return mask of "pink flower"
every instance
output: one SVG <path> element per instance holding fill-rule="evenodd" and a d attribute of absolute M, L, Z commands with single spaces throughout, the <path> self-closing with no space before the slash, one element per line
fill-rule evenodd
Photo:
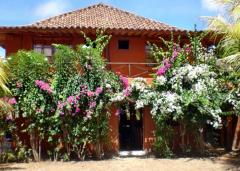
<path fill-rule="evenodd" d="M 87 110 L 86 113 L 86 119 L 91 119 L 93 112 L 91 110 Z"/>
<path fill-rule="evenodd" d="M 36 86 L 38 86 L 41 90 L 46 91 L 50 94 L 53 92 L 49 84 L 44 82 L 45 81 L 37 80 L 35 82 Z"/>
<path fill-rule="evenodd" d="M 61 111 L 60 114 L 61 118 L 62 117 L 64 116 L 64 112 Z"/>
<path fill-rule="evenodd" d="M 173 63 L 174 62 L 179 54 L 179 53 L 175 48 L 172 55 L 172 58 L 169 60 Z"/>
<path fill-rule="evenodd" d="M 96 107 L 96 103 L 97 102 L 93 101 L 89 103 L 89 108 L 93 108 Z"/>
<path fill-rule="evenodd" d="M 75 112 L 75 113 L 79 113 L 80 112 L 80 108 L 76 107 Z"/>
<path fill-rule="evenodd" d="M 58 100 L 57 108 L 61 110 L 62 108 L 63 110 L 64 104 L 65 103 L 63 103 L 59 101 Z"/>
<path fill-rule="evenodd" d="M 120 79 L 123 85 L 124 89 L 126 89 L 129 85 L 128 79 L 125 77 L 121 75 L 120 74 Z"/>
<path fill-rule="evenodd" d="M 75 101 L 75 100 L 74 96 L 70 96 L 67 98 L 67 102 L 71 104 Z"/>
<path fill-rule="evenodd" d="M 191 51 L 191 47 L 187 47 L 185 50 L 186 53 L 190 53 Z"/>
<path fill-rule="evenodd" d="M 80 100 L 80 95 L 77 95 L 76 98 L 76 100 Z"/>
<path fill-rule="evenodd" d="M 12 121 L 13 119 L 13 118 L 12 114 L 8 114 L 6 117 L 6 121 Z"/>
<path fill-rule="evenodd" d="M 10 98 L 8 101 L 9 104 L 14 105 L 17 103 L 16 99 L 14 98 Z"/>
<path fill-rule="evenodd" d="M 35 83 L 38 87 L 42 87 L 43 86 L 45 82 L 44 82 L 40 80 L 36 80 Z"/>
<path fill-rule="evenodd" d="M 165 74 L 166 70 L 165 66 L 164 66 L 160 68 L 159 68 L 157 72 L 157 75 L 160 76 Z"/>
<path fill-rule="evenodd" d="M 87 91 L 87 96 L 89 97 L 93 97 L 94 96 L 94 92 L 90 91 Z"/>
<path fill-rule="evenodd" d="M 129 89 L 128 88 L 124 90 L 123 91 L 124 96 L 129 96 L 131 94 Z"/>
<path fill-rule="evenodd" d="M 103 88 L 101 87 L 97 87 L 95 93 L 98 95 L 102 93 L 103 92 Z"/>
<path fill-rule="evenodd" d="M 166 63 L 164 67 L 165 67 L 166 71 L 167 70 L 171 67 L 171 64 L 170 63 Z"/>
<path fill-rule="evenodd" d="M 179 52 L 178 53 L 177 49 L 174 49 L 172 56 L 174 58 L 176 58 L 178 56 Z"/>

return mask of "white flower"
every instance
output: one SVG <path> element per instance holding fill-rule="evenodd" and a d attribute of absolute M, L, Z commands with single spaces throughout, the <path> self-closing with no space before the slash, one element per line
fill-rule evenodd
<path fill-rule="evenodd" d="M 131 83 L 130 86 L 131 88 L 129 89 L 134 89 L 141 92 L 145 90 L 147 86 L 147 84 L 146 79 L 139 77 L 138 78 L 134 78 Z"/>
<path fill-rule="evenodd" d="M 143 101 L 139 100 L 137 100 L 135 106 L 136 109 L 139 109 L 144 107 L 144 105 Z"/>
<path fill-rule="evenodd" d="M 106 88 L 111 88 L 111 85 L 110 84 L 106 84 Z"/>
<path fill-rule="evenodd" d="M 167 81 L 167 79 L 163 76 L 157 76 L 156 80 L 158 85 L 164 85 Z"/>
<path fill-rule="evenodd" d="M 112 102 L 119 102 L 123 101 L 125 97 L 123 93 L 121 92 L 122 93 L 117 93 L 109 100 Z"/>
<path fill-rule="evenodd" d="M 193 91 L 194 91 L 198 94 L 202 94 L 202 93 L 207 91 L 207 88 L 205 82 L 202 80 L 198 80 L 196 84 L 193 85 Z"/>

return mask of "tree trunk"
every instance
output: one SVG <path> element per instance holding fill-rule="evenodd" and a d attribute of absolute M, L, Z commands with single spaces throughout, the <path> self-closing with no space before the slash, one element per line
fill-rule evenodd
<path fill-rule="evenodd" d="M 39 161 L 41 161 L 41 146 L 42 140 L 39 136 L 38 141 L 38 153 Z"/>
<path fill-rule="evenodd" d="M 235 131 L 234 136 L 232 147 L 232 149 L 233 151 L 240 150 L 240 116 L 238 116 L 238 119 Z"/>
<path fill-rule="evenodd" d="M 100 137 L 101 139 L 100 135 L 100 131 L 98 127 L 97 132 L 97 136 L 96 151 L 96 156 L 98 160 L 101 160 L 102 156 L 101 155 L 101 142 Z M 99 115 L 97 119 L 97 123 L 99 126 Z"/>
<path fill-rule="evenodd" d="M 182 152 L 185 152 L 186 146 L 185 140 L 186 132 L 186 123 L 185 125 L 184 120 L 180 125 L 180 129 L 181 143 Z"/>
<path fill-rule="evenodd" d="M 39 154 L 38 147 L 39 147 L 38 144 L 38 139 L 37 134 L 35 130 L 34 130 L 30 132 L 30 144 L 32 149 L 33 155 L 35 161 L 40 161 L 39 155 L 37 154 Z"/>
<path fill-rule="evenodd" d="M 200 128 L 199 131 L 199 143 L 200 153 L 203 154 L 204 152 L 205 143 L 204 142 L 204 137 L 203 132 L 204 128 Z"/>

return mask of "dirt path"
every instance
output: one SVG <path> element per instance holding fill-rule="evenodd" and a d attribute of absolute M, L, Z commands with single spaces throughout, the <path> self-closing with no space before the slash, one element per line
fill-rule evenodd
<path fill-rule="evenodd" d="M 232 159 L 231 160 L 224 158 L 206 158 L 202 159 L 196 158 L 189 158 L 167 159 L 159 159 L 149 158 L 145 159 L 135 158 L 117 158 L 115 159 L 99 161 L 72 162 L 49 162 L 31 163 L 25 164 L 27 163 L 17 164 L 4 164 L 0 165 L 0 171 L 5 170 L 14 171 L 12 170 L 21 171 L 224 171 L 228 170 L 229 171 L 233 171 L 240 170 L 240 159 L 236 160 Z"/>

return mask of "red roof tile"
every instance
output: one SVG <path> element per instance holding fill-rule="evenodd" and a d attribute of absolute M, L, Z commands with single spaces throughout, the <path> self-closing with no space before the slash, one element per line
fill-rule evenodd
<path fill-rule="evenodd" d="M 178 31 L 182 32 L 183 30 L 163 23 L 143 17 L 134 14 L 111 6 L 100 3 L 100 4 L 95 5 L 84 8 L 53 17 L 48 19 L 37 22 L 30 25 L 23 26 L 9 27 L 0 27 L 0 30 L 7 29 L 27 29 L 31 28 L 42 29 L 70 29 L 74 28 L 79 29 L 100 29 L 119 30 L 154 31 L 174 31 L 172 32 Z"/>

